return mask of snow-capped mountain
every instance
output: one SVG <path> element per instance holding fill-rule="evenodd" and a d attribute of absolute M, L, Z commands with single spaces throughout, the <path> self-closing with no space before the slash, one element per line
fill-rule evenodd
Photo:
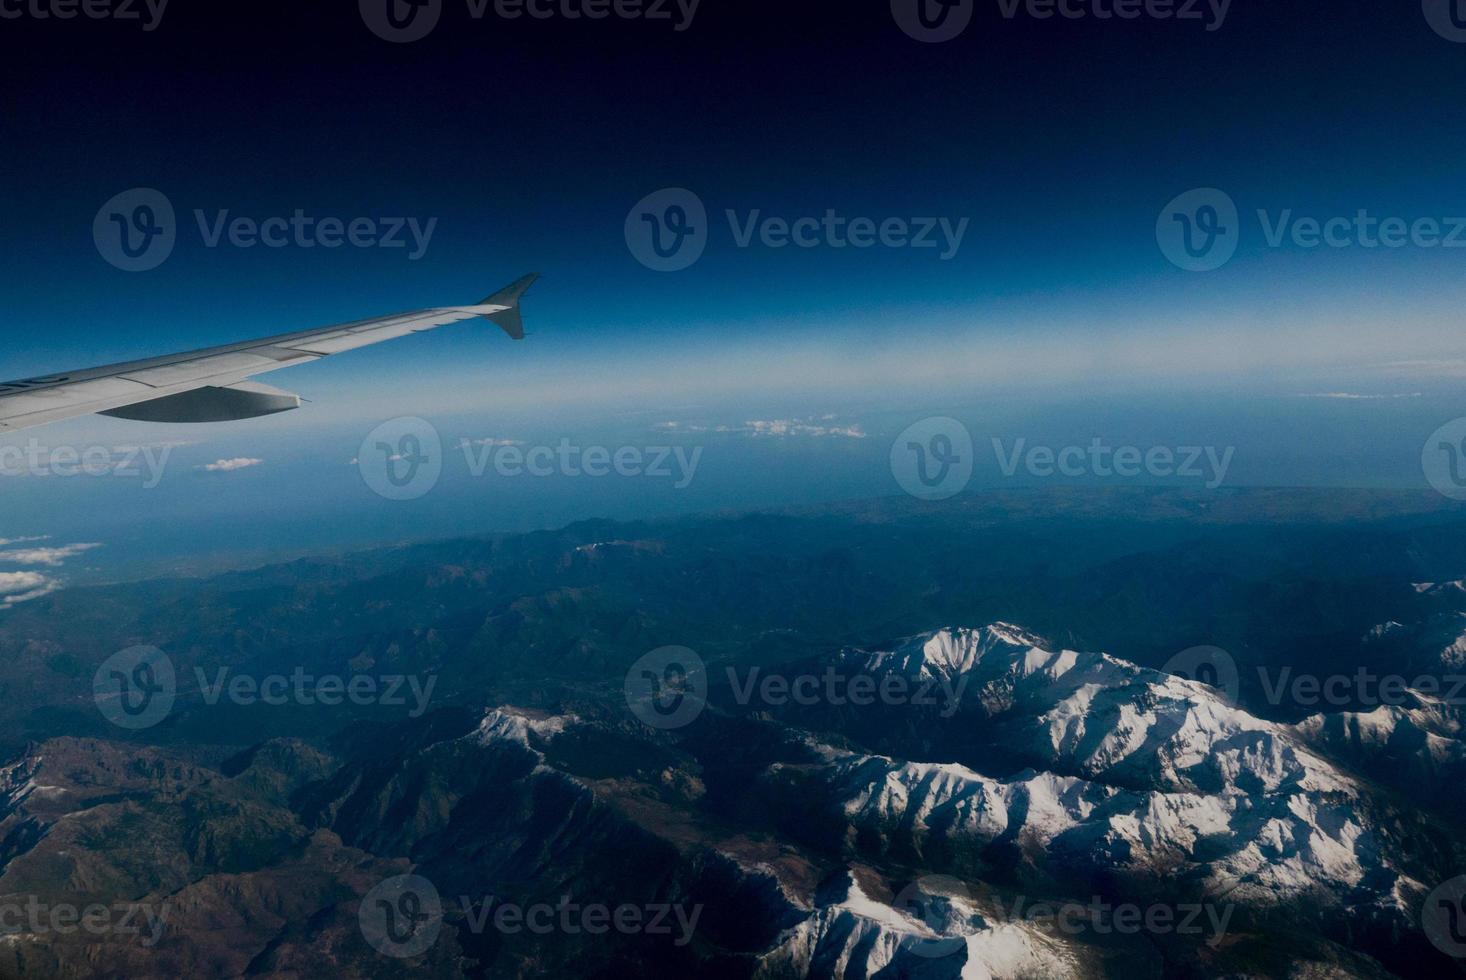
<path fill-rule="evenodd" d="M 1256 718 L 1204 684 L 1143 668 L 1108 655 L 1050 648 L 1022 628 L 999 624 L 979 629 L 943 629 L 915 637 L 886 650 L 847 650 L 833 659 L 842 669 L 962 682 L 962 722 L 1009 741 L 1029 762 L 1023 771 L 995 775 L 953 760 L 910 761 L 872 753 L 837 738 L 786 729 L 784 761 L 771 761 L 760 778 L 760 797 L 804 838 L 825 846 L 837 842 L 847 861 L 927 869 L 975 882 L 999 869 L 1011 885 L 1045 894 L 1084 895 L 1099 881 L 1137 896 L 1166 894 L 1239 911 L 1239 922 L 1280 915 L 1313 922 L 1327 933 L 1376 926 L 1410 930 L 1413 911 L 1433 883 L 1412 854 L 1419 828 L 1380 798 L 1380 790 L 1332 755 L 1327 730 L 1350 723 L 1341 716 L 1294 726 Z M 937 928 L 880 890 L 848 875 L 799 901 L 798 921 L 759 955 L 763 975 L 842 976 L 859 960 L 857 975 L 920 969 L 942 976 L 916 952 L 941 939 L 963 947 L 964 976 L 1050 975 L 1075 952 L 1020 923 L 985 917 L 975 902 Z M 539 759 L 558 737 L 574 737 L 582 722 L 561 718 L 534 720 L 500 712 L 485 720 L 478 738 L 532 749 Z M 1460 719 L 1424 703 L 1405 719 L 1448 745 Z"/>
<path fill-rule="evenodd" d="M 913 638 L 887 651 L 847 651 L 842 663 L 864 670 L 965 681 L 964 718 L 1000 736 L 1028 760 L 1033 770 L 1000 779 L 954 763 L 902 761 L 811 742 L 826 764 L 820 774 L 850 824 L 908 842 L 920 853 L 934 842 L 1014 846 L 1048 874 L 1121 870 L 1157 876 L 1183 874 L 1208 894 L 1273 907 L 1305 896 L 1329 904 L 1358 903 L 1363 890 L 1373 905 L 1401 910 L 1425 888 L 1391 846 L 1397 828 L 1376 826 L 1372 790 L 1317 749 L 1326 730 L 1362 723 L 1339 715 L 1296 728 L 1252 716 L 1206 685 L 1137 666 L 1104 654 L 1046 649 L 1038 638 L 1015 626 L 998 624 L 980 629 L 944 629 Z M 1423 705 L 1402 721 L 1428 743 L 1434 760 L 1459 759 L 1462 745 L 1443 733 L 1459 731 L 1459 720 Z"/>
<path fill-rule="evenodd" d="M 757 977 L 797 976 L 814 978 L 908 976 L 978 980 L 1007 977 L 1075 976 L 1089 957 L 1031 923 L 990 919 L 956 879 L 933 877 L 914 882 L 894 900 L 880 901 L 866 894 L 860 873 L 849 871 L 827 886 L 826 902 L 784 936 L 778 947 L 761 957 Z"/>

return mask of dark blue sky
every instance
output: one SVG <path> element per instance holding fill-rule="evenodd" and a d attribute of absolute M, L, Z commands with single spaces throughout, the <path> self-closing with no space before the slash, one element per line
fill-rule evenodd
<path fill-rule="evenodd" d="M 975 310 L 1002 299 L 1147 315 L 1192 296 L 1254 304 L 1359 286 L 1352 255 L 1247 258 L 1263 246 L 1257 233 L 1220 281 L 1199 281 L 1164 263 L 1153 238 L 1156 212 L 1177 193 L 1199 185 L 1225 188 L 1243 207 L 1293 208 L 1317 213 L 1466 214 L 1466 188 L 1457 177 L 1466 135 L 1466 47 L 1441 40 L 1411 4 L 1339 3 L 1320 11 L 1236 0 L 1219 31 L 1191 22 L 1003 19 L 997 0 L 979 5 L 973 27 L 950 44 L 917 44 L 898 31 L 886 3 L 702 3 L 689 30 L 643 21 L 471 21 L 462 0 L 449 0 L 438 31 L 418 44 L 388 45 L 366 31 L 355 3 L 174 2 L 154 32 L 116 21 L 0 21 L 6 137 L 0 155 L 6 198 L 5 368 L 48 371 L 72 351 L 124 355 L 160 344 L 235 338 L 239 327 L 289 325 L 471 298 L 530 267 L 549 276 L 540 307 L 559 331 L 600 336 L 613 327 L 682 335 L 692 321 L 724 335 L 768 314 L 835 313 L 881 306 Z M 702 263 L 682 275 L 654 275 L 631 260 L 621 234 L 626 211 L 641 196 L 668 185 L 695 189 L 721 224 L 724 208 L 784 215 L 966 216 L 973 224 L 959 256 L 946 264 L 917 251 L 737 250 L 723 227 Z M 439 217 L 430 252 L 420 263 L 386 251 L 203 250 L 192 233 L 161 270 L 126 276 L 96 259 L 90 221 L 104 200 L 135 185 L 163 189 L 189 224 L 188 212 Z M 1372 263 L 1375 291 L 1406 291 L 1405 271 L 1439 266 L 1443 254 L 1390 256 Z"/>
<path fill-rule="evenodd" d="M 1216 31 L 1197 21 L 1006 18 L 999 0 L 979 3 L 967 32 L 946 44 L 919 44 L 900 30 L 888 3 L 703 1 L 686 31 L 662 21 L 470 18 L 465 0 L 447 0 L 437 31 L 415 44 L 389 44 L 369 31 L 357 4 L 173 0 L 155 30 L 116 20 L 0 19 L 1 377 L 19 377 L 479 297 L 527 270 L 546 274 L 529 299 L 530 341 L 512 346 L 493 330 L 456 327 L 269 378 L 314 400 L 291 418 L 179 432 L 98 420 L 38 431 L 54 442 L 189 440 L 175 490 L 139 495 L 104 482 L 11 481 L 0 537 L 46 534 L 141 538 L 172 514 L 180 552 L 220 547 L 199 527 L 255 525 L 265 550 L 315 541 L 307 531 L 339 523 L 322 541 L 358 543 L 572 519 L 894 492 L 884 454 L 910 421 L 945 411 L 987 436 L 1237 443 L 1245 482 L 1419 484 L 1420 441 L 1466 406 L 1457 394 L 1466 344 L 1459 340 L 1466 248 L 1270 245 L 1267 222 L 1309 216 L 1447 220 L 1466 213 L 1466 45 L 1440 37 L 1417 4 L 1233 2 Z M 505 494 L 488 510 L 447 492 L 416 509 L 381 511 L 374 497 L 343 507 L 336 482 L 370 425 L 403 413 L 427 416 L 455 438 L 649 442 L 667 421 L 710 434 L 754 420 L 802 420 L 809 430 L 863 426 L 862 448 L 767 452 L 772 440 L 731 449 L 694 494 L 660 499 L 634 483 Z M 193 212 L 264 220 L 300 210 L 313 217 L 435 220 L 427 250 L 206 247 Z M 942 218 L 965 229 L 958 249 L 739 247 L 725 211 L 739 217 Z M 177 247 L 159 268 L 130 274 L 103 261 L 92 223 L 110 197 L 140 186 L 160 190 L 177 211 Z M 706 254 L 684 272 L 652 272 L 627 247 L 627 213 L 645 196 L 672 186 L 693 190 L 709 212 Z M 1194 188 L 1222 189 L 1238 209 L 1236 256 L 1213 272 L 1187 272 L 1166 259 L 1156 235 L 1169 201 Z M 192 467 L 235 456 L 265 461 L 225 477 L 196 476 Z M 275 521 L 259 505 L 306 482 L 312 490 Z"/>

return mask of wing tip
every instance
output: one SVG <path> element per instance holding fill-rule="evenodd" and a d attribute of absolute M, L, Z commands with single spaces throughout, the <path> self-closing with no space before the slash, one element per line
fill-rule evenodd
<path fill-rule="evenodd" d="M 487 314 L 487 318 L 500 326 L 512 340 L 523 340 L 525 336 L 522 317 L 519 307 L 520 299 L 540 277 L 540 273 L 531 273 L 524 276 L 486 298 L 478 305 L 505 307 L 501 311 Z"/>

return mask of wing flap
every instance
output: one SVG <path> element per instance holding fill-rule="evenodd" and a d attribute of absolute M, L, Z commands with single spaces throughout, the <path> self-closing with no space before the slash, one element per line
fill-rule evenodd
<path fill-rule="evenodd" d="M 300 406 L 301 398 L 297 395 L 257 383 L 245 382 L 231 386 L 207 386 L 180 393 L 116 408 L 98 414 L 124 419 L 160 423 L 208 423 L 244 420 L 294 410 Z"/>

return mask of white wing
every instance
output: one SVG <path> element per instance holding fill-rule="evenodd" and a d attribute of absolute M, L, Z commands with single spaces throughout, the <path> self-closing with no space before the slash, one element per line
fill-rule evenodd
<path fill-rule="evenodd" d="M 156 358 L 0 384 L 0 431 L 20 429 L 93 413 L 152 422 L 216 422 L 256 417 L 298 408 L 299 396 L 244 380 L 260 374 L 476 317 L 489 318 L 517 341 L 524 336 L 518 301 L 539 276 L 526 276 L 475 305 L 429 309 Z"/>

